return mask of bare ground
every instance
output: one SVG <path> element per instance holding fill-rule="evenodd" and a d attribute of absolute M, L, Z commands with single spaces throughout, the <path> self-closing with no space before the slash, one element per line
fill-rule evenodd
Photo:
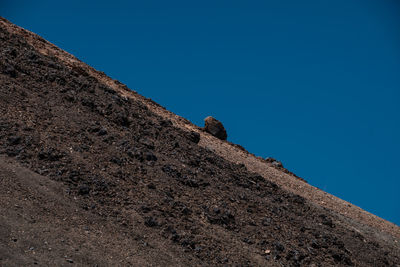
<path fill-rule="evenodd" d="M 396 266 L 400 260 L 399 247 L 400 228 L 395 225 L 314 187 L 283 170 L 274 167 L 235 145 L 215 138 L 192 124 L 90 67 L 36 35 L 1 19 L 0 24 L 1 55 L 0 94 L 0 155 L 1 198 L 0 263 L 6 266 L 38 264 L 43 265 L 157 265 L 263 265 L 318 266 L 341 265 L 370 266 Z"/>

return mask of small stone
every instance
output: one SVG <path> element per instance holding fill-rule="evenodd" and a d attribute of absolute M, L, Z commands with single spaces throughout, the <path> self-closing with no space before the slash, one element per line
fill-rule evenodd
<path fill-rule="evenodd" d="M 73 263 L 74 261 L 72 259 L 68 258 L 65 260 L 70 263 Z"/>
<path fill-rule="evenodd" d="M 182 210 L 182 213 L 185 215 L 190 215 L 192 213 L 191 209 L 190 209 L 186 207 L 185 206 Z"/>
<path fill-rule="evenodd" d="M 332 228 L 335 226 L 332 220 L 333 219 L 331 219 L 325 215 L 321 215 L 318 217 L 322 218 L 322 224 L 326 225 Z"/>
<path fill-rule="evenodd" d="M 312 240 L 311 247 L 315 249 L 319 249 L 320 247 L 320 246 L 316 240 L 314 240 L 316 239 Z"/>
<path fill-rule="evenodd" d="M 154 143 L 154 142 L 146 138 L 142 138 L 139 142 L 145 146 L 149 149 L 153 149 L 155 148 Z"/>
<path fill-rule="evenodd" d="M 152 152 L 148 151 L 150 152 L 146 152 L 145 155 L 145 159 L 148 161 L 157 161 L 157 158 Z"/>
<path fill-rule="evenodd" d="M 107 129 L 103 128 L 102 128 L 98 131 L 98 135 L 101 136 L 107 135 L 108 131 L 107 133 Z"/>
<path fill-rule="evenodd" d="M 144 159 L 143 153 L 137 149 L 135 148 L 131 148 L 133 149 L 130 149 L 127 153 L 129 157 L 134 158 L 142 162 Z"/>
<path fill-rule="evenodd" d="M 123 160 L 121 158 L 117 157 L 112 157 L 110 160 L 110 162 L 117 164 L 117 165 L 121 165 L 123 162 Z"/>
<path fill-rule="evenodd" d="M 21 137 L 17 136 L 12 136 L 8 138 L 8 143 L 11 145 L 16 145 L 20 143 L 21 141 Z"/>
<path fill-rule="evenodd" d="M 169 127 L 173 125 L 171 121 L 169 120 L 161 120 L 160 122 L 160 126 L 165 127 Z"/>
<path fill-rule="evenodd" d="M 131 118 L 122 114 L 118 114 L 120 115 L 117 115 L 114 121 L 119 125 L 125 127 L 129 127 L 132 121 Z"/>
<path fill-rule="evenodd" d="M 16 78 L 17 76 L 17 72 L 15 68 L 11 65 L 7 65 L 3 71 L 4 74 L 8 75 L 13 78 Z"/>
<path fill-rule="evenodd" d="M 156 189 L 156 186 L 152 183 L 151 183 L 146 186 L 150 189 Z"/>
<path fill-rule="evenodd" d="M 158 226 L 158 223 L 155 218 L 151 217 L 146 217 L 145 220 L 144 224 L 149 227 L 153 227 Z"/>
<path fill-rule="evenodd" d="M 268 157 L 264 160 L 269 163 L 273 166 L 279 168 L 283 168 L 283 166 L 282 162 L 279 161 L 271 157 Z"/>
<path fill-rule="evenodd" d="M 90 190 L 90 189 L 87 185 L 83 185 L 79 187 L 78 190 L 78 194 L 82 195 L 86 195 L 89 194 Z"/>
<path fill-rule="evenodd" d="M 269 218 L 264 218 L 262 221 L 262 225 L 265 226 L 269 226 L 271 223 L 271 219 Z"/>
<path fill-rule="evenodd" d="M 195 252 L 200 252 L 202 249 L 202 247 L 200 246 L 195 246 L 195 250 L 194 248 Z"/>
<path fill-rule="evenodd" d="M 279 242 L 274 242 L 274 246 L 276 250 L 276 251 L 281 252 L 285 250 L 285 247 Z"/>
<path fill-rule="evenodd" d="M 267 255 L 271 253 L 271 250 L 267 249 L 263 252 L 266 254 L 267 254 Z"/>
<path fill-rule="evenodd" d="M 200 138 L 200 134 L 194 131 L 192 131 L 187 134 L 189 135 L 187 135 L 189 140 L 197 144 L 198 142 L 199 144 Z"/>

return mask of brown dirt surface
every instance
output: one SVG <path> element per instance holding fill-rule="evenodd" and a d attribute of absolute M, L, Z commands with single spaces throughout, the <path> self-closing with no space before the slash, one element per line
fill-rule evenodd
<path fill-rule="evenodd" d="M 252 155 L 237 145 L 217 139 L 194 125 L 92 68 L 38 36 L 14 25 L 4 19 L 0 19 L 0 260 L 0 266 L 117 266 L 216 266 L 220 265 L 263 266 L 397 266 L 400 261 L 399 227 L 318 189 L 297 178 L 289 172 Z"/>

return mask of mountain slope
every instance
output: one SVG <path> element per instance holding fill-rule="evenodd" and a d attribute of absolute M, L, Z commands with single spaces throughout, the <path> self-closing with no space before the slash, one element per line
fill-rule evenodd
<path fill-rule="evenodd" d="M 325 193 L 278 169 L 231 144 L 212 137 L 187 121 L 167 111 L 152 101 L 141 96 L 37 36 L 1 19 L 0 24 L 0 113 L 0 159 L 2 220 L 0 255 L 2 265 L 34 264 L 51 265 L 73 264 L 84 265 L 214 265 L 308 265 L 323 266 L 336 265 L 375 266 L 394 265 L 400 261 L 399 228 L 350 204 Z M 55 250 L 48 250 L 48 244 L 52 244 Z"/>

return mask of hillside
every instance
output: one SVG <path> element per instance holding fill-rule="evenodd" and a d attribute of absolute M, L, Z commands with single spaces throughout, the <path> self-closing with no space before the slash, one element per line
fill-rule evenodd
<path fill-rule="evenodd" d="M 254 156 L 236 145 L 218 139 L 204 132 L 198 127 L 90 67 L 36 35 L 12 24 L 4 19 L 0 19 L 0 238 L 0 266 L 7 266 L 88 266 L 195 266 L 199 265 L 282 266 L 400 266 L 400 228 L 353 205 L 315 188 L 290 173 Z"/>

